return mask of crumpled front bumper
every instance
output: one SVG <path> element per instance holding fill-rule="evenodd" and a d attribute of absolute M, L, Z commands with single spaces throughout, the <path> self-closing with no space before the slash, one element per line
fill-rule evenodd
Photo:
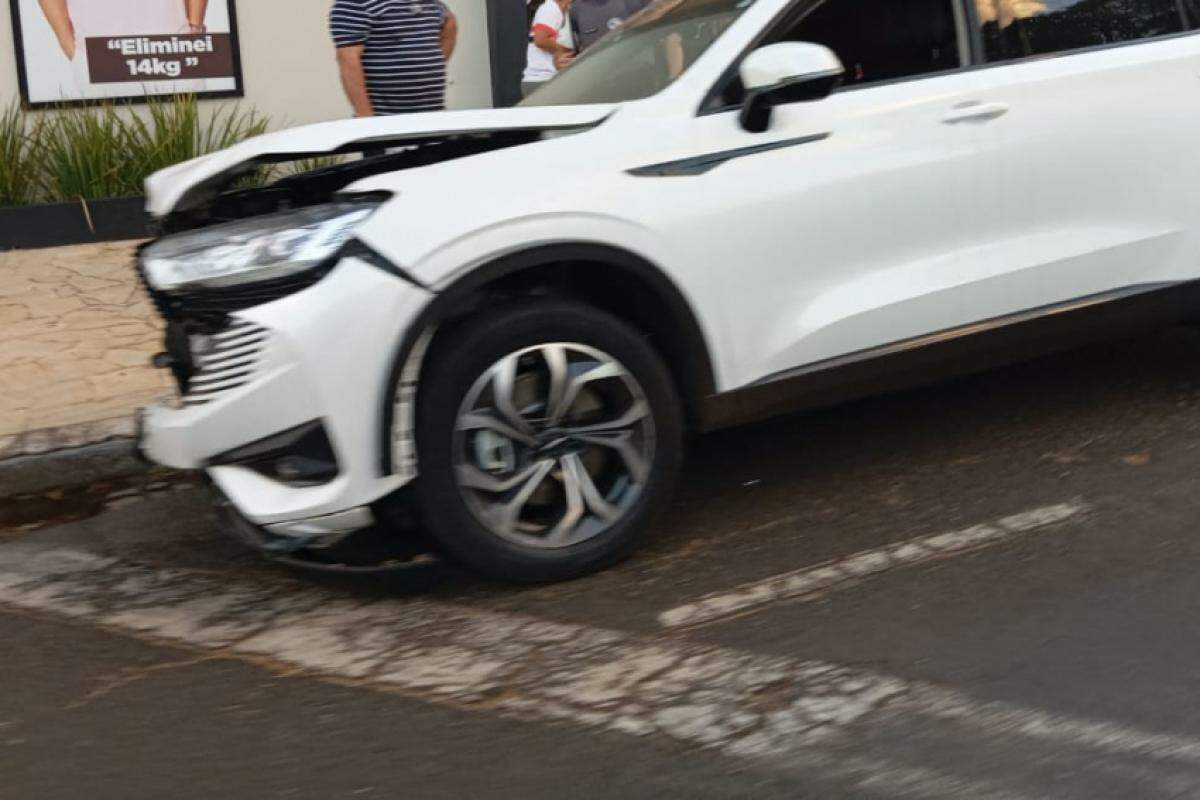
<path fill-rule="evenodd" d="M 433 296 L 427 291 L 354 257 L 344 259 L 319 283 L 289 296 L 230 314 L 231 321 L 248 323 L 265 332 L 257 341 L 252 373 L 229 388 L 205 396 L 201 402 L 160 403 L 143 410 L 139 448 L 151 461 L 181 469 L 204 469 L 231 506 L 251 526 L 283 540 L 280 547 L 315 538 L 330 540 L 373 524 L 371 505 L 413 480 L 415 469 L 402 467 L 398 474 L 382 475 L 380 449 L 387 440 L 383 427 L 385 404 L 392 402 L 390 381 L 395 353 L 406 330 Z M 336 457 L 337 473 L 331 480 L 309 485 L 288 483 L 242 465 L 218 463 L 221 455 L 316 420 L 320 422 Z"/>
<path fill-rule="evenodd" d="M 430 563 L 433 559 L 421 536 L 398 537 L 392 529 L 384 529 L 369 522 L 350 531 L 336 530 L 343 523 L 363 523 L 363 518 L 353 519 L 357 510 L 332 516 L 339 519 L 311 520 L 307 530 L 280 532 L 279 526 L 261 527 L 246 519 L 220 490 L 210 484 L 210 492 L 223 530 L 272 561 L 290 566 L 339 573 L 377 573 L 404 570 Z"/>

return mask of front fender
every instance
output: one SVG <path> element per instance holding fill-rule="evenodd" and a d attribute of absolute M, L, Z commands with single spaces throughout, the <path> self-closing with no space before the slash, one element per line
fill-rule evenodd
<path fill-rule="evenodd" d="M 630 220 L 598 213 L 550 212 L 497 222 L 462 234 L 431 251 L 408 267 L 419 280 L 438 289 L 444 289 L 483 265 L 494 262 L 512 254 L 541 247 L 568 243 L 608 247 L 630 253 L 658 268 L 677 286 L 683 285 L 682 277 L 671 267 L 680 261 L 670 246 L 646 227 Z"/>
<path fill-rule="evenodd" d="M 680 380 L 685 399 L 694 420 L 701 423 L 700 408 L 717 392 L 711 333 L 679 286 L 668 274 L 640 254 L 605 243 L 560 241 L 513 247 L 448 274 L 434 287 L 437 294 L 410 325 L 395 354 L 388 386 L 411 386 L 413 396 L 431 334 L 445 321 L 455 319 L 471 306 L 476 293 L 493 283 L 529 271 L 539 271 L 556 264 L 595 265 L 635 278 L 643 293 L 641 299 L 652 298 L 657 303 L 656 316 L 665 347 L 663 354 Z M 398 403 L 390 396 L 382 399 L 382 475 L 389 475 L 397 467 L 397 430 L 402 432 L 401 439 L 411 440 L 413 402 Z M 405 452 L 411 450 L 411 441 L 406 441 Z"/>

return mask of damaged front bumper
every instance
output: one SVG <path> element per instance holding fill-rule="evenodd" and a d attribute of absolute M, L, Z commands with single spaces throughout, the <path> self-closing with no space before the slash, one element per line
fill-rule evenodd
<path fill-rule="evenodd" d="M 378 525 L 373 508 L 361 507 L 326 516 L 260 527 L 247 519 L 217 486 L 210 484 L 209 489 L 221 529 L 271 561 L 289 566 L 338 573 L 374 573 L 404 570 L 431 563 L 433 559 L 423 537 L 414 529 L 404 531 L 396 527 L 396 519 Z M 400 497 L 391 497 L 387 502 L 398 508 L 406 501 Z"/>
<path fill-rule="evenodd" d="M 203 470 L 219 493 L 224 507 L 237 513 L 226 518 L 242 539 L 272 557 L 325 550 L 343 543 L 353 533 L 376 529 L 375 507 L 414 479 L 415 465 L 400 465 L 390 474 L 383 474 L 381 450 L 390 439 L 382 428 L 393 388 L 389 383 L 399 341 L 433 295 L 359 258 L 346 257 L 317 284 L 266 303 L 225 313 L 221 323 L 198 335 L 189 330 L 184 344 L 195 361 L 177 399 L 145 408 L 140 419 L 139 449 L 147 459 L 174 468 Z M 183 357 L 178 340 L 173 345 L 176 360 Z"/>

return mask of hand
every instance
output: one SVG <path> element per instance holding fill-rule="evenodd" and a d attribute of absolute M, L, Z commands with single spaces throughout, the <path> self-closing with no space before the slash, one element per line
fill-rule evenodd
<path fill-rule="evenodd" d="M 557 70 L 561 70 L 566 68 L 572 64 L 576 55 L 574 50 L 564 49 L 557 52 L 554 56 L 554 64 Z"/>

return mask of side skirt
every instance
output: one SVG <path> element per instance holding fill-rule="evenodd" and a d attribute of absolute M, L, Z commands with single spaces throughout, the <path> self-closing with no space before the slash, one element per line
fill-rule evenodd
<path fill-rule="evenodd" d="M 934 382 L 944 378 L 980 372 L 1043 355 L 1200 317 L 1200 281 L 1138 285 L 975 323 L 849 354 L 773 375 L 741 388 L 708 397 L 701 410 L 702 429 L 709 432 L 790 412 L 821 407 Z"/>

